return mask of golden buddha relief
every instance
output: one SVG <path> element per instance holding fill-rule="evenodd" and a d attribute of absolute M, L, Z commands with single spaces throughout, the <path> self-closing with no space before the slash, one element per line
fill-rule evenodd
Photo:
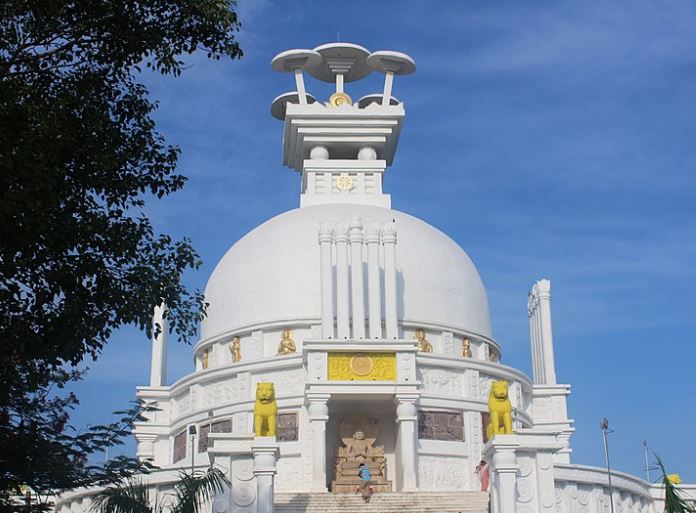
<path fill-rule="evenodd" d="M 500 360 L 500 354 L 496 348 L 490 344 L 489 345 L 489 361 L 495 363 L 499 362 Z"/>
<path fill-rule="evenodd" d="M 202 353 L 201 360 L 202 369 L 204 370 L 208 368 L 209 364 L 209 356 L 210 350 L 208 349 Z"/>
<path fill-rule="evenodd" d="M 462 340 L 462 356 L 466 358 L 471 358 L 472 356 L 471 343 L 469 339 L 465 337 Z"/>
<path fill-rule="evenodd" d="M 433 350 L 432 345 L 426 338 L 425 332 L 422 328 L 418 328 L 415 332 L 415 337 L 418 342 L 417 347 L 420 352 L 432 353 Z"/>
<path fill-rule="evenodd" d="M 230 350 L 232 357 L 232 362 L 237 363 L 241 361 L 241 345 L 239 336 L 234 336 L 230 344 Z"/>
<path fill-rule="evenodd" d="M 295 343 L 292 338 L 292 330 L 283 330 L 281 340 L 279 345 L 277 354 L 282 355 L 289 354 L 297 352 Z"/>

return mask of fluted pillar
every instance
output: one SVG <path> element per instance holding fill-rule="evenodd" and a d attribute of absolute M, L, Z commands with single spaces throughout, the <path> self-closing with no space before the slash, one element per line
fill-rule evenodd
<path fill-rule="evenodd" d="M 168 323 L 166 319 L 166 313 L 167 309 L 165 305 L 161 305 L 155 306 L 152 321 L 152 350 L 151 367 L 150 386 L 155 387 L 160 387 L 166 384 L 167 349 L 168 339 Z"/>
<path fill-rule="evenodd" d="M 385 306 L 385 316 L 386 338 L 391 339 L 398 339 L 397 284 L 396 255 L 396 245 L 397 235 L 395 223 L 391 223 L 385 223 L 382 228 L 382 236 L 384 248 L 384 266 Z"/>
<path fill-rule="evenodd" d="M 334 338 L 333 276 L 332 261 L 332 249 L 334 228 L 332 222 L 321 222 L 319 232 L 320 256 L 321 276 L 320 274 L 321 286 L 321 311 L 322 333 L 322 338 Z"/>
<path fill-rule="evenodd" d="M 365 300 L 363 270 L 363 240 L 362 221 L 358 218 L 353 218 L 351 222 L 349 235 L 351 250 L 351 264 L 350 268 L 351 280 L 352 316 L 353 338 L 358 339 L 365 339 Z"/>
<path fill-rule="evenodd" d="M 308 397 L 309 404 L 308 408 L 310 425 L 312 430 L 312 456 L 313 468 L 312 491 L 319 492 L 323 492 L 327 491 L 326 456 L 326 424 L 329 418 L 327 401 L 329 396 Z"/>
<path fill-rule="evenodd" d="M 369 325 L 369 338 L 382 338 L 381 299 L 380 267 L 379 260 L 380 228 L 379 223 L 369 223 L 365 229 L 365 240 L 367 247 L 367 251 L 368 295 Z"/>
<path fill-rule="evenodd" d="M 550 281 L 545 278 L 537 282 L 538 288 L 541 337 L 541 345 L 543 353 L 543 365 L 545 384 L 556 384 L 555 364 L 554 359 L 553 341 L 550 304 L 551 292 L 551 286 Z"/>
<path fill-rule="evenodd" d="M 348 249 L 348 228 L 345 223 L 339 222 L 336 226 L 335 236 L 336 250 L 336 297 L 337 311 L 336 315 L 337 321 L 337 338 L 342 339 L 350 338 L 349 312 L 349 299 L 350 295 L 349 284 Z"/>

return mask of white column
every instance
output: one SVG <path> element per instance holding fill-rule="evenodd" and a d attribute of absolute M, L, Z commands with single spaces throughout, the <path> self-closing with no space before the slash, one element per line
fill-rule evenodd
<path fill-rule="evenodd" d="M 337 312 L 336 316 L 337 320 L 337 338 L 342 339 L 350 338 L 349 315 L 349 279 L 348 256 L 348 228 L 345 223 L 339 222 L 336 226 L 335 236 L 336 248 L 336 296 Z"/>
<path fill-rule="evenodd" d="M 543 364 L 544 360 L 544 350 L 542 342 L 541 325 L 541 317 L 539 309 L 539 303 L 538 296 L 537 294 L 536 305 L 536 310 L 534 315 L 536 335 L 536 339 L 537 353 L 539 365 L 539 372 L 538 383 L 546 383 L 545 369 Z"/>
<path fill-rule="evenodd" d="M 365 240 L 367 245 L 368 275 L 368 295 L 369 323 L 369 338 L 382 338 L 381 301 L 381 293 L 380 272 L 379 257 L 380 227 L 379 223 L 371 223 L 366 226 L 365 233 Z"/>
<path fill-rule="evenodd" d="M 332 258 L 331 258 L 333 238 L 333 224 L 330 222 L 321 222 L 319 232 L 321 279 L 321 306 L 322 338 L 334 338 L 333 277 Z"/>
<path fill-rule="evenodd" d="M 167 349 L 168 339 L 168 323 L 165 316 L 167 310 L 166 305 L 162 304 L 158 306 L 155 306 L 153 315 L 152 326 L 153 331 L 152 338 L 152 352 L 151 367 L 150 386 L 155 387 L 160 387 L 166 384 Z"/>
<path fill-rule="evenodd" d="M 279 448 L 274 437 L 257 437 L 252 445 L 252 451 L 254 464 L 253 473 L 256 478 L 257 486 L 256 508 L 257 513 L 273 513 L 274 507 L 274 477 L 277 471 L 277 462 L 279 454 Z"/>
<path fill-rule="evenodd" d="M 299 105 L 306 105 L 307 103 L 306 92 L 303 77 L 303 73 L 302 68 L 296 68 L 294 71 L 295 78 L 299 100 Z"/>
<path fill-rule="evenodd" d="M 326 424 L 329 418 L 327 401 L 329 396 L 318 396 L 316 397 L 309 397 L 309 420 L 313 435 L 312 440 L 313 445 L 312 450 L 313 472 L 312 491 L 319 492 L 323 492 L 327 491 L 326 459 Z"/>
<path fill-rule="evenodd" d="M 392 90 L 394 73 L 393 71 L 387 71 L 385 74 L 385 80 L 383 94 L 382 105 L 386 106 L 390 105 L 391 94 Z"/>
<path fill-rule="evenodd" d="M 412 397 L 402 398 L 397 396 L 396 400 L 398 404 L 396 409 L 397 417 L 396 421 L 398 426 L 397 437 L 397 448 L 400 466 L 398 473 L 400 477 L 401 491 L 414 491 L 418 490 L 417 479 L 418 470 L 417 465 L 416 438 L 417 421 L 418 419 L 415 403 L 416 399 Z"/>
<path fill-rule="evenodd" d="M 336 92 L 339 93 L 344 93 L 344 75 L 340 73 L 339 72 L 336 76 Z"/>
<path fill-rule="evenodd" d="M 519 469 L 517 462 L 516 450 L 519 444 L 512 443 L 508 444 L 502 441 L 499 437 L 503 438 L 511 435 L 497 435 L 489 444 L 486 451 L 486 455 L 491 465 L 491 499 L 492 513 L 516 513 L 517 500 L 516 487 L 517 476 Z"/>
<path fill-rule="evenodd" d="M 551 292 L 551 282 L 547 279 L 543 279 L 537 282 L 539 294 L 539 311 L 541 334 L 541 343 L 543 356 L 542 367 L 544 371 L 545 384 L 556 384 L 556 379 L 554 358 L 552 329 L 550 304 Z"/>
<path fill-rule="evenodd" d="M 350 230 L 351 262 L 350 270 L 351 278 L 352 319 L 353 338 L 360 339 L 365 339 L 365 301 L 363 271 L 363 241 L 362 222 L 359 218 L 355 218 L 351 221 Z"/>
<path fill-rule="evenodd" d="M 385 309 L 386 339 L 394 339 L 398 338 L 397 299 L 396 245 L 397 235 L 395 223 L 385 223 L 382 227 L 382 234 L 385 257 L 384 255 Z"/>
<path fill-rule="evenodd" d="M 530 333 L 530 346 L 532 361 L 533 379 L 534 383 L 539 383 L 538 379 L 540 378 L 540 360 L 538 352 L 538 341 L 536 325 L 537 303 L 537 298 L 533 291 L 529 293 L 528 304 L 528 313 Z"/>

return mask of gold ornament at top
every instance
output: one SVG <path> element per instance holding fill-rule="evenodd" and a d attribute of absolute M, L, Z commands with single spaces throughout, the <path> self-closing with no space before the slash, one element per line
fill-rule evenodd
<path fill-rule="evenodd" d="M 339 176 L 336 181 L 336 185 L 337 189 L 343 192 L 347 192 L 353 189 L 354 185 L 353 179 L 349 176 Z"/>
<path fill-rule="evenodd" d="M 420 352 L 432 353 L 433 349 L 432 345 L 426 338 L 425 332 L 422 328 L 418 328 L 415 332 L 415 337 L 418 342 L 417 347 Z"/>
<path fill-rule="evenodd" d="M 283 330 L 282 334 L 282 338 L 279 345 L 278 350 L 278 354 L 282 355 L 294 353 L 297 351 L 296 346 L 292 338 L 292 330 Z"/>
<path fill-rule="evenodd" d="M 344 105 L 352 105 L 352 100 L 350 96 L 345 93 L 341 92 L 337 92 L 331 95 L 329 100 L 329 104 L 333 107 L 338 107 Z"/>
<path fill-rule="evenodd" d="M 232 355 L 232 362 L 237 363 L 241 361 L 241 345 L 239 336 L 234 336 L 230 344 L 230 351 Z"/>
<path fill-rule="evenodd" d="M 208 368 L 209 362 L 209 354 L 210 350 L 207 350 L 203 352 L 201 359 L 202 369 L 204 370 Z"/>
<path fill-rule="evenodd" d="M 466 358 L 470 358 L 472 357 L 471 344 L 470 340 L 467 338 L 463 338 L 462 341 L 462 356 Z"/>

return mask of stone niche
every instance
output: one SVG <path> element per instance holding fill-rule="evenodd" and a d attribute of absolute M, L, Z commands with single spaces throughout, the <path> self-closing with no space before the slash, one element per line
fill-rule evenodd
<path fill-rule="evenodd" d="M 419 410 L 418 427 L 418 434 L 420 439 L 451 441 L 465 441 L 464 430 L 463 415 L 461 411 L 433 411 Z"/>
<path fill-rule="evenodd" d="M 336 448 L 334 455 L 334 478 L 331 483 L 331 491 L 335 493 L 355 493 L 360 482 L 358 471 L 359 466 L 362 462 L 368 467 L 371 477 L 373 492 L 387 492 L 392 490 L 392 483 L 386 479 L 387 471 L 384 447 L 375 445 L 378 435 L 378 420 L 363 414 L 353 414 L 345 417 L 341 420 L 339 431 L 342 445 Z"/>

